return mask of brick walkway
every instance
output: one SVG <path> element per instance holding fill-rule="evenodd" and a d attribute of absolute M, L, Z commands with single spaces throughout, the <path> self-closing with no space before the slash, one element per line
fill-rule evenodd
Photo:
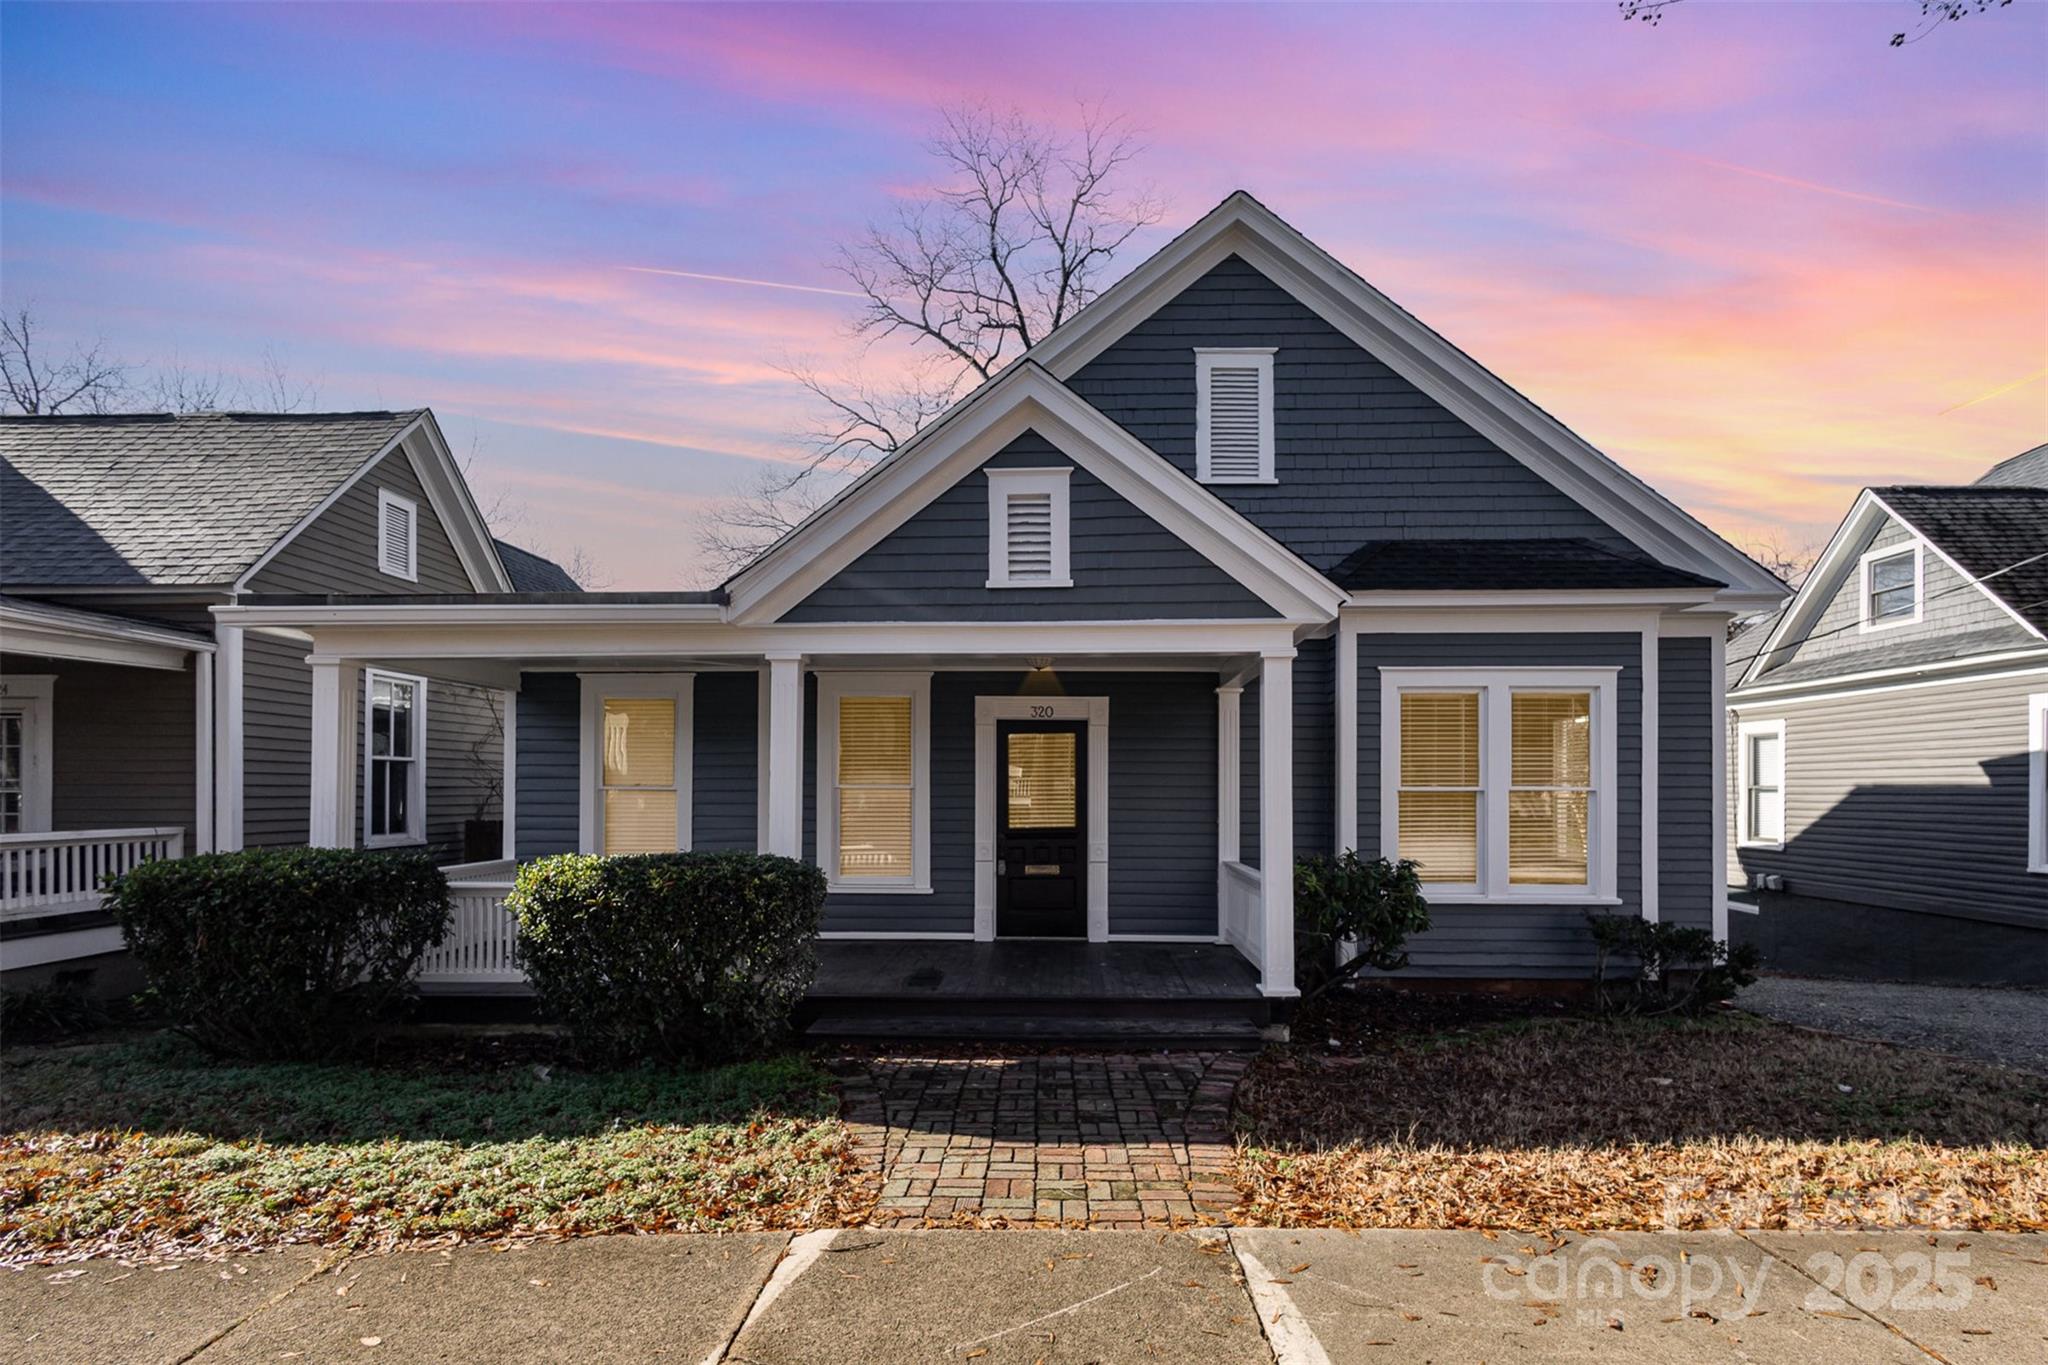
<path fill-rule="evenodd" d="M 1251 1057 L 1239 1054 L 1183 1053 L 1140 1056 L 1034 1056 L 976 1059 L 878 1058 L 848 1063 L 843 1082 L 845 1113 L 859 1159 L 882 1178 L 882 1193 L 874 1221 L 885 1226 L 964 1223 L 1132 1227 L 1226 1222 L 1240 1195 L 1233 1181 L 1229 1118 L 1231 1096 Z"/>

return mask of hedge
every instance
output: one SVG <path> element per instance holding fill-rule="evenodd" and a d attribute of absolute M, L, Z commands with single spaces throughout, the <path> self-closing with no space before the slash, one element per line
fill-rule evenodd
<path fill-rule="evenodd" d="M 815 938 L 822 920 L 826 884 L 820 869 L 785 857 L 736 852 L 604 856 L 559 854 L 522 866 L 506 906 L 518 920 L 521 963 L 547 1013 L 569 1026 L 586 1058 L 604 1064 L 644 1061 L 711 1063 L 744 1057 L 782 1036 L 816 972 Z"/>
<path fill-rule="evenodd" d="M 110 882 L 107 904 L 145 975 L 156 1003 L 176 1027 L 215 1051 L 262 1059 L 319 1058 L 354 1049 L 371 1035 L 377 1020 L 407 995 L 422 953 L 444 935 L 450 918 L 447 884 L 442 873 L 424 855 L 344 849 L 265 849 L 147 863 Z"/>

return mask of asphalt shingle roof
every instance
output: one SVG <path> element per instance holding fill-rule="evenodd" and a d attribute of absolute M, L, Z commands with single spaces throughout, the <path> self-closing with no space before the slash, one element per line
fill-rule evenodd
<path fill-rule="evenodd" d="M 0 583 L 15 586 L 210 586 L 235 580 L 346 479 L 420 417 L 416 411 L 320 414 L 224 414 L 0 417 Z"/>
<path fill-rule="evenodd" d="M 1692 572 L 1625 555 L 1586 539 L 1566 537 L 1534 539 L 1421 539 L 1368 541 L 1332 568 L 1327 576 L 1347 590 L 1496 590 L 1719 588 L 1726 585 Z"/>
<path fill-rule="evenodd" d="M 2048 486 L 1979 484 L 1966 486 L 1899 486 L 1874 488 L 1874 493 L 1932 543 L 2036 629 L 2048 632 Z"/>
<path fill-rule="evenodd" d="M 1976 486 L 2005 486 L 2020 485 L 2036 487 L 2048 487 L 2048 444 L 2043 444 L 2009 458 L 1995 465 L 1975 481 Z"/>
<path fill-rule="evenodd" d="M 494 540 L 514 593 L 581 592 L 581 586 L 569 572 L 557 563 L 502 540 Z"/>

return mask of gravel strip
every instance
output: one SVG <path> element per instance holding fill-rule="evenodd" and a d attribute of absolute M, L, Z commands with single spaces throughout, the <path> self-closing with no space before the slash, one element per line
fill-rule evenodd
<path fill-rule="evenodd" d="M 1978 1058 L 2048 1074 L 2048 991 L 2040 990 L 1839 981 L 1776 976 L 1763 978 L 1737 996 L 1736 1006 L 1767 1018 L 1848 1035 Z"/>

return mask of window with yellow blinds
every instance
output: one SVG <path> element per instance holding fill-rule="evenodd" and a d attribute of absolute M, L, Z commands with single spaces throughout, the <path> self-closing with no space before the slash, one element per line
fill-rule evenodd
<path fill-rule="evenodd" d="M 673 697 L 608 697 L 602 700 L 600 740 L 601 756 L 602 852 L 609 854 L 675 851 L 678 847 L 677 702 Z"/>
<path fill-rule="evenodd" d="M 1416 862 L 1425 883 L 1476 883 L 1479 877 L 1479 840 L 1482 770 L 1479 692 L 1414 692 L 1402 694 L 1400 704 L 1399 848 L 1401 856 Z"/>
<path fill-rule="evenodd" d="M 908 880 L 913 876 L 914 840 L 912 801 L 914 788 L 913 699 L 908 696 L 860 696 L 841 696 L 837 702 L 838 740 L 837 775 L 838 875 L 841 880 Z"/>
<path fill-rule="evenodd" d="M 1592 704 L 1589 692 L 1536 692 L 1516 690 L 1512 698 L 1508 849 L 1509 882 L 1521 885 L 1582 886 L 1588 883 L 1588 860 L 1592 791 Z"/>

